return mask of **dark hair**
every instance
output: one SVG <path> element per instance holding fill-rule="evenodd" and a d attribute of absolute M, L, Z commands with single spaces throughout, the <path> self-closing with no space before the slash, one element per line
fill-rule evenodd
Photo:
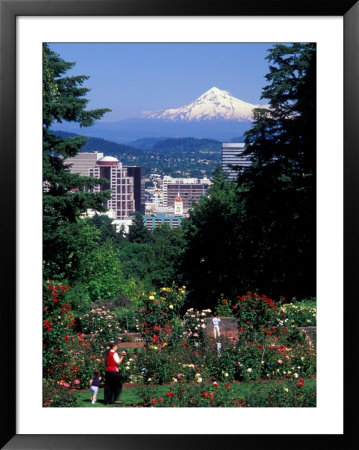
<path fill-rule="evenodd" d="M 98 377 L 100 373 L 98 370 L 94 370 L 93 375 L 96 377 Z"/>
<path fill-rule="evenodd" d="M 118 342 L 113 342 L 113 341 L 109 343 L 105 353 L 105 358 L 107 357 L 111 349 L 117 345 L 118 345 Z"/>

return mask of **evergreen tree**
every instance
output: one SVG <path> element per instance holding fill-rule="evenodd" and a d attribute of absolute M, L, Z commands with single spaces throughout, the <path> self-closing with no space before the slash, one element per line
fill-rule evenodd
<path fill-rule="evenodd" d="M 135 243 L 144 244 L 152 242 L 152 238 L 150 233 L 144 223 L 142 214 L 137 211 L 134 214 L 134 219 L 132 223 L 129 227 L 129 231 L 127 235 L 128 242 Z"/>
<path fill-rule="evenodd" d="M 87 191 L 103 181 L 70 173 L 66 158 L 75 156 L 85 141 L 81 136 L 65 138 L 56 136 L 51 132 L 50 128 L 53 123 L 65 121 L 77 122 L 82 126 L 91 126 L 96 119 L 100 119 L 108 109 L 85 110 L 88 101 L 85 96 L 89 90 L 81 86 L 88 76 L 64 76 L 75 64 L 67 62 L 50 49 L 48 45 L 44 43 L 43 48 L 43 247 L 44 273 L 46 277 L 67 276 L 67 267 L 72 264 L 73 249 L 66 250 L 67 243 L 63 236 L 66 231 L 66 227 L 71 227 L 71 233 L 81 232 L 81 227 L 76 228 L 76 222 L 79 216 L 89 208 L 99 211 L 105 211 L 105 202 L 109 197 L 109 192 L 103 192 L 96 194 Z M 55 258 L 61 249 L 62 259 Z"/>
<path fill-rule="evenodd" d="M 290 45 L 274 45 L 267 58 L 271 64 L 267 77 L 268 85 L 264 88 L 262 98 L 269 99 L 269 107 L 256 109 L 253 126 L 246 134 L 246 154 L 251 155 L 252 166 L 241 173 L 235 186 L 228 182 L 218 170 L 208 196 L 192 209 L 188 222 L 184 222 L 186 243 L 182 259 L 183 280 L 189 290 L 188 298 L 193 307 L 212 307 L 217 304 L 221 294 L 232 297 L 256 290 L 265 295 L 303 298 L 315 295 L 316 281 L 316 141 L 315 137 L 316 131 L 316 49 L 314 44 L 297 43 Z"/>
<path fill-rule="evenodd" d="M 246 251 L 250 270 L 248 282 L 270 295 L 303 296 L 315 295 L 316 275 L 316 48 L 314 43 L 296 43 L 289 45 L 275 45 L 269 52 L 270 71 L 266 77 L 269 83 L 263 90 L 262 98 L 269 99 L 269 109 L 257 109 L 253 128 L 246 133 L 246 154 L 250 154 L 253 162 L 252 167 L 239 176 L 239 181 L 246 187 L 241 195 L 246 205 L 246 216 L 242 226 L 251 245 Z"/>
<path fill-rule="evenodd" d="M 243 263 L 242 251 L 243 239 L 240 227 L 240 217 L 243 212 L 243 207 L 239 201 L 237 191 L 239 186 L 234 182 L 228 181 L 219 167 L 214 173 L 212 180 L 213 184 L 209 189 L 207 197 L 203 197 L 191 210 L 189 219 L 183 223 L 184 233 L 186 243 L 182 257 L 181 268 L 183 276 L 183 283 L 187 286 L 189 303 L 196 308 L 215 308 L 221 295 L 230 296 L 238 295 L 242 286 L 242 280 L 247 267 Z"/>
<path fill-rule="evenodd" d="M 112 219 L 106 215 L 100 215 L 96 214 L 88 221 L 92 224 L 101 232 L 100 239 L 103 244 L 106 240 L 110 240 L 115 246 L 121 245 L 125 238 L 124 233 L 124 227 L 122 224 L 119 232 L 116 231 L 116 225 L 114 225 Z"/>

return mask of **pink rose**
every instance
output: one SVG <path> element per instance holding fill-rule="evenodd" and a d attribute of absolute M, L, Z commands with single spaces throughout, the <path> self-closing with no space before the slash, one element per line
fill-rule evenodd
<path fill-rule="evenodd" d="M 74 380 L 74 384 L 77 385 L 81 384 L 80 383 L 80 381 L 78 380 Z"/>
<path fill-rule="evenodd" d="M 281 360 L 276 361 L 279 363 L 277 364 L 282 364 L 284 362 Z"/>

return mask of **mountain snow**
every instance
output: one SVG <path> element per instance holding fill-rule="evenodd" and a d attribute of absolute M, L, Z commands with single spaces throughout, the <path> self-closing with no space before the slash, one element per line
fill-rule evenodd
<path fill-rule="evenodd" d="M 234 97 L 227 91 L 213 87 L 207 91 L 191 103 L 183 107 L 166 109 L 161 111 L 152 112 L 143 114 L 143 118 L 156 119 L 161 119 L 173 121 L 193 121 L 217 119 L 243 121 L 253 121 L 252 110 L 259 106 L 245 102 L 239 99 Z"/>

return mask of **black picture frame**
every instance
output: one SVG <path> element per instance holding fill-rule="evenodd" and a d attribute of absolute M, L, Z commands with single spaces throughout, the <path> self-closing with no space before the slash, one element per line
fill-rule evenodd
<path fill-rule="evenodd" d="M 356 286 L 358 268 L 356 264 L 358 249 L 358 185 L 359 153 L 356 146 L 359 141 L 359 10 L 358 0 L 301 0 L 294 2 L 283 0 L 251 0 L 211 2 L 152 0 L 0 0 L 0 132 L 1 166 L 0 187 L 2 195 L 1 254 L 3 263 L 1 273 L 2 308 L 1 341 L 1 409 L 1 448 L 12 449 L 148 449 L 219 448 L 258 444 L 269 448 L 287 445 L 291 448 L 316 447 L 325 439 L 329 445 L 338 448 L 346 448 L 353 434 L 355 416 L 348 413 L 355 391 L 353 363 L 356 357 L 350 343 L 354 343 Z M 260 435 L 246 435 L 240 434 L 226 435 L 110 435 L 20 435 L 16 433 L 16 253 L 16 36 L 16 20 L 17 16 L 342 16 L 344 20 L 344 269 L 345 302 L 344 315 L 345 320 L 344 349 L 346 390 L 344 394 L 345 415 L 343 435 Z"/>

